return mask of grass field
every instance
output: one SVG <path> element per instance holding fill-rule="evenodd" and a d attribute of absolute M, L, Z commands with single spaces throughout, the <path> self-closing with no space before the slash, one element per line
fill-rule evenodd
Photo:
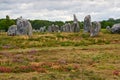
<path fill-rule="evenodd" d="M 78 33 L 34 33 L 32 37 L 30 39 L 26 36 L 9 36 L 8 37 L 6 33 L 0 33 L 0 80 L 120 80 L 120 34 L 112 34 L 108 32 L 105 31 L 107 30 L 102 30 L 99 35 L 100 36 L 93 37 L 89 37 L 89 34 L 83 34 L 82 32 Z"/>

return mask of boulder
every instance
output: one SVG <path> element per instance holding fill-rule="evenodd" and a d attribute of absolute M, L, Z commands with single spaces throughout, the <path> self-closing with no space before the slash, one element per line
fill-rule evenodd
<path fill-rule="evenodd" d="M 90 32 L 90 28 L 92 25 L 91 21 L 91 17 L 92 16 L 89 15 L 85 16 L 84 21 L 84 32 Z"/>
<path fill-rule="evenodd" d="M 21 17 L 17 19 L 17 24 L 16 22 L 17 26 L 17 35 L 25 35 L 32 36 L 32 28 L 31 24 L 28 20 L 24 19 Z"/>
<path fill-rule="evenodd" d="M 17 29 L 17 25 L 11 25 L 8 30 L 7 33 L 8 36 L 15 36 L 16 34 Z"/>
<path fill-rule="evenodd" d="M 96 36 L 97 36 L 101 28 L 101 24 L 98 22 L 94 21 L 92 24 L 92 26 L 90 28 L 90 35 L 91 37 Z"/>
<path fill-rule="evenodd" d="M 111 29 L 110 29 L 112 33 L 120 33 L 120 23 L 116 24 L 114 24 Z"/>

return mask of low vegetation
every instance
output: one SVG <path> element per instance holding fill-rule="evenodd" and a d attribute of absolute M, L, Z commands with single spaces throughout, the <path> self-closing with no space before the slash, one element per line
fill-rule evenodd
<path fill-rule="evenodd" d="M 0 80 L 119 80 L 120 78 L 120 49 L 120 35 L 118 34 L 112 34 L 108 32 L 105 31 L 107 30 L 102 30 L 99 35 L 100 36 L 93 37 L 89 37 L 89 34 L 83 34 L 82 32 L 78 33 L 34 33 L 32 37 L 30 38 L 26 36 L 9 36 L 8 37 L 6 33 L 0 33 Z"/>

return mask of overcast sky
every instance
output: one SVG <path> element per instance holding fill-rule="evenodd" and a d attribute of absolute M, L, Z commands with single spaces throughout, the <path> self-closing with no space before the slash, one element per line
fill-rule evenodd
<path fill-rule="evenodd" d="M 37 19 L 46 20 L 55 21 L 55 20 L 59 21 L 59 20 L 63 21 L 72 20 L 73 18 L 73 14 L 77 14 L 76 15 L 79 21 L 83 21 L 85 16 L 90 14 L 92 19 L 92 21 L 98 21 L 105 20 L 109 18 L 120 18 L 120 0 L 0 0 L 0 18 L 5 18 L 6 15 L 9 15 L 10 17 L 15 19 L 21 16 L 24 18 L 31 19 Z"/>

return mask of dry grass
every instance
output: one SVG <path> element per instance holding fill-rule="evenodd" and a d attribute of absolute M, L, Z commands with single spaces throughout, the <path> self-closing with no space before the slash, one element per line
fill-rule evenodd
<path fill-rule="evenodd" d="M 40 34 L 38 33 L 34 33 L 33 37 L 29 38 L 25 36 L 7 36 L 5 33 L 1 35 L 0 36 L 0 80 L 119 80 L 120 78 L 120 35 L 118 34 L 111 34 L 104 31 L 102 31 L 99 36 L 91 38 L 88 34 L 76 33 L 44 33 Z"/>

